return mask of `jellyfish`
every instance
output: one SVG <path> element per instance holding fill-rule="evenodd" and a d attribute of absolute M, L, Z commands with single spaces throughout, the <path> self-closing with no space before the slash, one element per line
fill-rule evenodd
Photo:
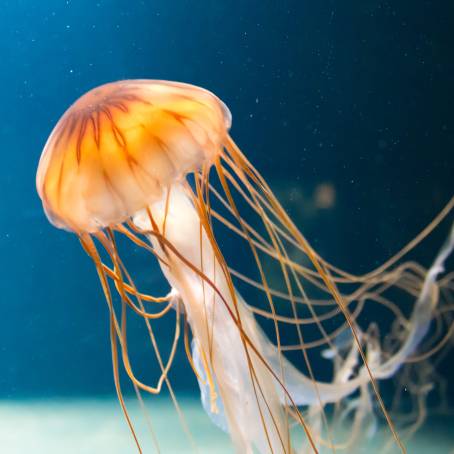
<path fill-rule="evenodd" d="M 168 376 L 183 327 L 184 347 L 190 365 L 198 381 L 203 407 L 215 425 L 229 434 L 237 453 L 288 453 L 319 452 L 321 448 L 348 449 L 361 438 L 361 428 L 374 433 L 374 412 L 385 417 L 394 443 L 406 451 L 392 417 L 380 395 L 378 383 L 424 362 L 450 345 L 452 274 L 439 278 L 454 242 L 453 232 L 429 269 L 403 258 L 448 217 L 454 205 L 454 197 L 437 217 L 411 242 L 377 269 L 360 276 L 341 270 L 321 257 L 292 221 L 262 176 L 229 135 L 232 117 L 228 108 L 219 98 L 205 89 L 182 83 L 151 80 L 126 80 L 100 86 L 83 95 L 64 113 L 47 140 L 38 165 L 36 183 L 46 216 L 54 226 L 75 233 L 95 266 L 108 306 L 114 382 L 120 404 L 140 453 L 141 444 L 128 413 L 120 381 L 120 367 L 125 370 L 140 400 L 142 392 L 157 394 L 166 385 L 184 425 L 184 420 Z M 161 374 L 154 387 L 136 377 L 128 349 L 127 322 L 130 310 L 143 319 Z M 170 290 L 167 295 L 154 295 L 139 288 L 117 245 L 120 240 L 151 255 L 158 263 Z M 164 359 L 154 333 L 155 323 L 172 313 L 176 315 L 170 353 Z M 388 311 L 393 319 L 385 336 L 374 323 L 366 323 L 360 318 L 373 305 Z M 329 419 L 332 412 L 338 425 L 352 416 L 352 435 L 346 440 L 336 441 Z M 320 379 L 312 359 L 314 351 L 332 370 L 331 379 Z M 230 257 L 239 252 L 249 255 L 247 270 L 233 268 Z M 224 251 L 220 229 L 234 237 L 234 250 Z M 408 300 L 407 314 L 392 298 L 396 291 Z M 293 351 L 300 354 L 299 366 L 288 357 Z M 425 387 L 434 377 L 427 372 L 422 380 Z M 289 343 L 289 330 L 297 341 Z M 299 428 L 304 441 L 294 435 Z M 328 405 L 334 406 L 334 412 L 325 411 Z"/>

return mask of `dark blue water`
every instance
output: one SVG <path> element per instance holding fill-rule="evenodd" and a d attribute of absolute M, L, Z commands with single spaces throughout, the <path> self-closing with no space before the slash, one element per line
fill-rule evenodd
<path fill-rule="evenodd" d="M 361 2 L 313 1 L 117 1 L 2 1 L 0 21 L 0 142 L 2 146 L 0 236 L 0 285 L 1 293 L 0 342 L 0 396 L 6 398 L 110 395 L 114 393 L 108 335 L 108 313 L 93 266 L 73 235 L 53 228 L 43 214 L 34 181 L 39 155 L 50 131 L 68 105 L 87 90 L 104 82 L 127 78 L 148 78 L 184 81 L 210 89 L 225 101 L 233 113 L 232 136 L 270 183 L 317 250 L 334 263 L 355 272 L 364 272 L 380 263 L 421 230 L 453 195 L 454 150 L 453 82 L 454 2 L 365 0 Z M 159 372 L 140 335 L 129 333 L 138 375 L 155 375 Z M 313 193 L 319 183 L 329 183 L 336 191 L 336 203 L 330 210 L 310 210 Z M 195 381 L 181 351 L 171 374 L 176 389 L 194 390 Z M 446 222 L 413 256 L 427 266 L 449 229 Z M 161 343 L 168 344 L 171 321 L 156 326 Z M 449 378 L 454 372 L 445 364 L 440 371 Z M 156 279 L 157 294 L 166 287 Z M 295 190 L 300 195 L 296 203 L 292 197 Z"/>

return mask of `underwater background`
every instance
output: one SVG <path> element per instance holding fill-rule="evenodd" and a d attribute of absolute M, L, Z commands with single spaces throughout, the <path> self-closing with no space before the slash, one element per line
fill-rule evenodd
<path fill-rule="evenodd" d="M 388 258 L 426 226 L 454 194 L 454 57 L 454 1 L 356 1 L 122 0 L 0 0 L 0 141 L 2 148 L 0 215 L 0 447 L 2 453 L 50 453 L 135 452 L 118 404 L 113 384 L 107 307 L 93 265 L 73 234 L 53 228 L 46 219 L 35 188 L 35 172 L 46 138 L 65 109 L 86 90 L 103 83 L 126 78 L 167 79 L 191 83 L 211 90 L 228 105 L 233 115 L 232 137 L 264 176 L 317 252 L 335 264 L 354 273 L 365 273 Z M 213 427 L 199 406 L 199 389 L 181 346 L 169 376 L 199 437 L 202 452 L 233 452 L 225 435 Z M 410 452 L 448 453 L 454 451 L 453 415 L 431 415 Z M 148 401 L 165 452 L 191 452 L 164 396 Z M 137 373 L 144 377 L 157 377 L 158 367 L 139 333 L 129 332 Z M 410 256 L 428 267 L 450 228 L 446 221 Z M 161 345 L 169 345 L 172 320 L 161 320 L 156 328 Z M 142 278 L 162 293 L 167 288 L 159 275 L 149 274 L 144 266 Z M 441 364 L 440 373 L 449 381 L 454 381 L 453 353 Z M 447 394 L 447 405 L 454 405 L 453 387 Z"/>

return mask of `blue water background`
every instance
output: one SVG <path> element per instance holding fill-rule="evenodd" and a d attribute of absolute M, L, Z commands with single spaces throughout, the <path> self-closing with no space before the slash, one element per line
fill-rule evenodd
<path fill-rule="evenodd" d="M 0 328 L 0 398 L 96 396 L 114 394 L 108 333 L 108 313 L 92 263 L 83 252 L 75 236 L 51 226 L 43 214 L 34 181 L 39 156 L 50 131 L 67 106 L 88 89 L 109 81 L 128 78 L 170 79 L 196 84 L 213 91 L 226 102 L 233 114 L 232 136 L 277 192 L 315 248 L 329 260 L 354 272 L 364 272 L 380 263 L 421 230 L 453 195 L 454 103 L 453 79 L 454 3 L 430 1 L 257 1 L 113 0 L 45 1 L 3 0 L 0 19 L 0 134 L 1 152 L 0 273 L 1 305 Z M 298 190 L 309 200 L 318 184 L 329 182 L 336 190 L 336 205 L 331 209 L 309 214 L 291 200 L 292 191 Z M 137 373 L 143 377 L 155 377 L 159 370 L 141 336 L 130 331 Z M 170 377 L 178 390 L 196 393 L 196 384 L 181 348 Z M 447 223 L 413 256 L 428 266 L 448 229 Z M 163 320 L 155 325 L 161 343 L 168 346 L 173 320 Z M 167 289 L 158 276 L 146 276 L 159 294 Z M 441 372 L 446 376 L 453 376 L 448 364 Z"/>

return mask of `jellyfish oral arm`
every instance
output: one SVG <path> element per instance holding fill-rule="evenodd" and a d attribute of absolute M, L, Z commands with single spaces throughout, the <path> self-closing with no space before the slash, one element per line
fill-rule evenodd
<path fill-rule="evenodd" d="M 166 256 L 167 265 L 161 264 L 162 272 L 181 300 L 193 337 L 193 359 L 200 376 L 200 384 L 204 406 L 215 423 L 228 431 L 238 451 L 244 453 L 252 452 L 253 445 L 261 452 L 284 453 L 289 445 L 288 434 L 276 385 L 276 381 L 256 354 L 248 352 L 240 329 L 231 314 L 236 313 L 242 322 L 242 328 L 255 345 L 261 345 L 255 320 L 238 295 L 232 294 L 222 267 L 217 258 L 211 243 L 194 206 L 182 184 L 173 184 L 167 198 L 150 205 L 148 210 L 142 210 L 133 217 L 134 224 L 143 231 L 159 231 L 159 235 L 150 234 L 149 239 L 156 251 Z M 175 248 L 185 261 L 160 242 L 160 234 Z M 205 280 L 187 265 L 186 261 L 201 271 L 207 279 Z M 208 280 L 214 284 L 215 288 L 207 284 Z"/>
<path fill-rule="evenodd" d="M 436 282 L 438 275 L 444 271 L 444 263 L 452 252 L 454 248 L 454 225 L 453 223 L 448 237 L 435 259 L 432 265 L 427 272 L 419 295 L 408 323 L 408 334 L 402 346 L 396 354 L 392 356 L 389 360 L 377 368 L 375 375 L 379 378 L 388 378 L 395 374 L 405 361 L 407 361 L 417 348 L 428 332 L 433 315 L 438 303 L 439 297 L 439 289 Z"/>
<path fill-rule="evenodd" d="M 371 371 L 375 378 L 381 380 L 388 379 L 395 375 L 405 362 L 411 358 L 427 335 L 433 315 L 437 307 L 439 296 L 439 290 L 437 284 L 437 276 L 444 271 L 444 263 L 454 249 L 454 223 L 448 237 L 435 259 L 432 265 L 427 272 L 418 297 L 407 325 L 407 330 L 403 332 L 404 338 L 399 349 L 389 359 L 383 360 L 377 352 L 368 359 Z M 315 405 L 339 402 L 344 398 L 370 382 L 370 377 L 363 365 L 358 375 L 354 377 L 347 377 L 342 381 L 335 380 L 331 383 L 312 382 L 295 367 L 284 358 L 284 366 L 286 387 L 297 405 Z M 265 339 L 262 344 L 267 346 L 264 351 L 265 357 L 273 368 L 277 369 L 279 359 L 275 347 Z M 316 387 L 320 396 L 320 403 L 316 392 Z M 357 352 L 357 348 L 353 346 L 352 351 Z M 378 345 L 373 348 L 378 349 Z"/>
<path fill-rule="evenodd" d="M 225 275 L 195 207 L 182 184 L 175 184 L 171 188 L 168 196 L 136 214 L 132 220 L 140 230 L 150 232 L 159 230 L 158 235 L 149 234 L 149 240 L 158 254 L 166 257 L 166 263 L 161 263 L 161 269 L 171 286 L 176 310 L 184 310 L 192 332 L 192 356 L 200 387 L 203 407 L 216 425 L 229 433 L 239 452 L 252 452 L 253 445 L 261 452 L 285 452 L 287 445 L 285 424 L 282 413 L 282 407 L 286 402 L 286 393 L 290 394 L 296 405 L 311 406 L 337 402 L 360 388 L 364 390 L 370 378 L 364 367 L 356 377 L 345 376 L 342 380 L 329 383 L 315 382 L 308 378 L 281 355 L 261 330 L 247 306 L 238 293 L 232 295 Z M 378 359 L 370 361 L 371 370 L 376 379 L 385 379 L 392 376 L 416 349 L 428 330 L 433 311 L 437 301 L 436 278 L 443 269 L 443 263 L 454 247 L 454 234 L 452 233 L 429 270 L 409 322 L 409 330 L 399 350 L 385 362 L 380 363 L 380 355 L 374 355 Z M 260 360 L 256 354 L 247 355 L 246 346 L 241 335 L 242 330 L 263 355 Z M 173 246 L 179 255 L 175 254 L 160 241 L 160 237 Z M 273 375 L 281 378 L 283 369 L 284 373 L 285 390 Z M 241 331 L 232 316 L 235 312 L 242 323 Z M 267 362 L 274 375 L 264 365 L 263 358 Z M 187 263 L 191 264 L 201 273 L 196 273 Z"/>

